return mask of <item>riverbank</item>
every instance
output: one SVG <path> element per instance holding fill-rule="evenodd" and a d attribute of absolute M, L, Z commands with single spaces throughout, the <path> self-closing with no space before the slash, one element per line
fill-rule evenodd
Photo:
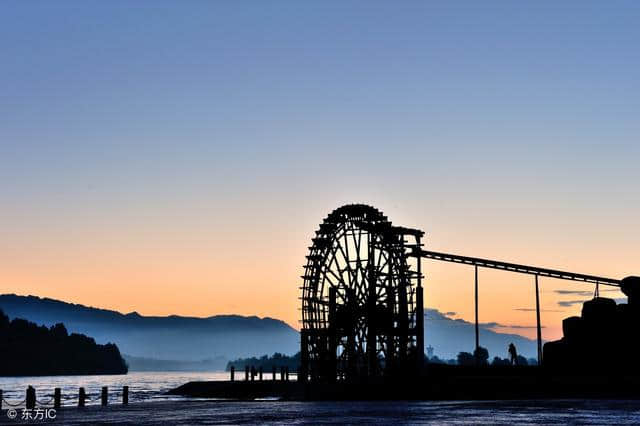
<path fill-rule="evenodd" d="M 352 401 L 348 402 L 234 401 L 187 400 L 183 401 L 161 401 L 131 404 L 127 406 L 89 407 L 83 409 L 69 408 L 59 411 L 57 420 L 49 423 L 71 425 L 88 425 L 111 424 L 144 426 L 162 424 L 185 425 L 240 424 L 430 424 L 436 425 L 485 424 L 507 425 L 518 424 L 576 424 L 619 425 L 640 423 L 640 410 L 637 401 L 581 400 L 460 401 L 421 402 L 411 401 L 380 401 L 372 402 Z M 17 420 L 9 421 L 3 409 L 0 420 L 0 425 L 16 425 Z"/>
<path fill-rule="evenodd" d="M 166 393 L 179 396 L 237 399 L 249 399 L 269 397 L 299 401 L 344 400 L 488 400 L 579 398 L 612 399 L 621 398 L 640 399 L 640 377 L 619 375 L 590 375 L 566 374 L 537 367 L 484 367 L 435 365 L 430 367 L 422 376 L 391 378 L 372 378 L 358 382 L 314 383 L 302 383 L 294 381 L 267 380 L 243 381 L 197 381 L 186 383 Z"/>

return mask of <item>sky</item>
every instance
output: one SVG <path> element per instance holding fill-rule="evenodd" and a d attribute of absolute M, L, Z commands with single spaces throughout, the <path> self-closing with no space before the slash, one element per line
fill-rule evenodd
<path fill-rule="evenodd" d="M 112 1 L 40 2 L 4 1 L 0 23 L 0 293 L 32 294 L 126 312 L 204 316 L 227 313 L 278 317 L 299 328 L 299 289 L 305 254 L 320 221 L 343 203 L 368 203 L 380 209 L 396 224 L 424 229 L 428 249 L 620 278 L 639 273 L 640 89 L 640 4 L 635 1 L 450 2 L 278 1 Z M 535 336 L 533 278 L 498 271 L 480 270 L 480 321 L 501 323 L 507 330 Z M 473 268 L 425 260 L 425 304 L 459 319 L 473 320 Z M 560 338 L 562 318 L 576 314 L 593 287 L 541 278 L 543 338 Z"/>

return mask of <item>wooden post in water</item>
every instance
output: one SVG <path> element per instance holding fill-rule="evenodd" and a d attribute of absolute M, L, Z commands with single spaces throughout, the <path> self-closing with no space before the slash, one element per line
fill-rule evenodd
<path fill-rule="evenodd" d="M 106 406 L 108 403 L 108 388 L 107 386 L 103 386 L 102 388 L 101 395 L 101 404 L 102 406 Z"/>
<path fill-rule="evenodd" d="M 230 368 L 230 381 L 232 381 L 232 383 L 235 379 L 235 368 L 236 367 L 232 366 Z"/>
<path fill-rule="evenodd" d="M 275 364 L 272 368 L 272 380 L 275 381 L 276 381 L 276 368 Z"/>
<path fill-rule="evenodd" d="M 285 366 L 285 378 L 288 383 L 289 380 L 289 367 L 287 366 Z"/>
<path fill-rule="evenodd" d="M 127 386 L 123 386 L 122 401 L 123 405 L 128 405 L 129 397 L 129 387 Z"/>
<path fill-rule="evenodd" d="M 283 381 L 284 381 L 285 371 L 284 372 L 284 367 L 281 366 L 280 371 L 280 380 Z"/>
<path fill-rule="evenodd" d="M 55 388 L 54 391 L 54 408 L 57 410 L 61 408 L 61 388 Z"/>
<path fill-rule="evenodd" d="M 1 388 L 0 390 L 0 410 L 2 409 L 3 397 L 3 392 Z"/>
<path fill-rule="evenodd" d="M 36 400 L 36 389 L 29 385 L 26 391 L 26 408 L 31 410 L 35 408 Z"/>
<path fill-rule="evenodd" d="M 263 368 L 261 365 L 259 368 L 259 381 L 263 381 Z"/>
<path fill-rule="evenodd" d="M 78 403 L 78 407 L 85 407 L 85 403 L 86 395 L 84 387 L 80 387 L 79 390 Z"/>
<path fill-rule="evenodd" d="M 257 372 L 255 366 L 251 366 L 251 381 L 255 381 L 255 377 L 257 374 Z"/>
<path fill-rule="evenodd" d="M 247 364 L 245 367 L 245 381 L 248 381 L 249 379 L 249 367 Z"/>

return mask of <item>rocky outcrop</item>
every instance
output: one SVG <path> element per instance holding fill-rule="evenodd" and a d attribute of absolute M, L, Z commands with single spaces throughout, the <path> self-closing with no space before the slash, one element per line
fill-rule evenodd
<path fill-rule="evenodd" d="M 597 297 L 584 303 L 581 315 L 567 318 L 563 321 L 563 339 L 544 344 L 543 365 L 549 368 L 569 372 L 606 374 L 620 372 L 640 371 L 640 363 L 638 357 L 640 346 L 640 277 L 627 277 L 622 282 L 621 289 L 628 298 L 628 304 L 618 304 L 612 299 Z"/>

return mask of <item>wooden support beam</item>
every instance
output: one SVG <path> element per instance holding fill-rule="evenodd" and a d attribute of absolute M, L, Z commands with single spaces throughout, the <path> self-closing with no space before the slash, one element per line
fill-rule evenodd
<path fill-rule="evenodd" d="M 476 355 L 479 348 L 479 325 L 478 302 L 478 267 L 476 264 L 475 269 L 475 341 Z"/>
<path fill-rule="evenodd" d="M 558 279 L 578 281 L 596 284 L 598 285 L 621 286 L 621 280 L 556 270 L 531 266 L 522 265 L 493 260 L 464 256 L 453 254 L 415 249 L 416 250 L 408 255 L 414 256 L 418 255 L 429 259 L 478 266 L 486 268 L 496 269 L 525 274 L 536 275 Z"/>
<path fill-rule="evenodd" d="M 541 326 L 540 311 L 539 288 L 539 282 L 538 275 L 535 275 L 535 281 L 536 303 L 536 307 L 537 329 L 537 341 L 538 361 L 538 365 L 542 365 L 542 347 Z"/>
<path fill-rule="evenodd" d="M 422 284 L 421 256 L 416 256 L 417 268 L 417 278 L 416 301 L 416 341 L 418 352 L 418 369 L 422 369 L 424 362 L 424 294 Z M 421 246 L 420 236 L 416 236 L 416 246 L 419 247 Z"/>
<path fill-rule="evenodd" d="M 337 291 L 336 287 L 329 287 L 329 316 L 328 320 L 329 326 L 329 349 L 329 355 L 328 378 L 330 383 L 335 382 L 337 375 L 337 326 L 336 322 L 337 302 Z"/>
<path fill-rule="evenodd" d="M 368 326 L 367 340 L 368 370 L 368 376 L 375 376 L 377 373 L 377 330 L 375 326 L 376 318 L 376 302 L 377 298 L 376 291 L 376 280 L 377 282 L 375 259 L 375 241 L 376 235 L 370 232 L 368 234 L 368 284 L 367 307 L 367 328 Z"/>

